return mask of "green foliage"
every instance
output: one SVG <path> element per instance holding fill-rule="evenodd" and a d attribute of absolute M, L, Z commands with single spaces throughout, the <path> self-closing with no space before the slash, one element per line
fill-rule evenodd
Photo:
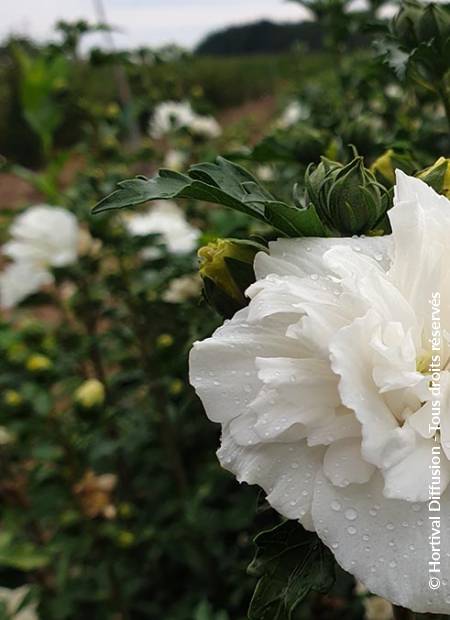
<path fill-rule="evenodd" d="M 52 145 L 55 132 L 63 120 L 62 110 L 57 103 L 58 92 L 65 88 L 70 78 L 70 65 L 64 56 L 60 55 L 53 57 L 44 55 L 32 57 L 23 50 L 17 47 L 16 56 L 21 73 L 20 90 L 20 98 L 26 120 L 41 139 L 44 151 L 48 152 Z"/>
<path fill-rule="evenodd" d="M 187 175 L 167 170 L 162 170 L 150 180 L 140 178 L 123 181 L 119 184 L 120 188 L 99 202 L 93 210 L 94 214 L 108 210 L 134 206 L 153 200 L 187 198 L 205 201 L 229 207 L 269 224 L 287 236 L 322 236 L 326 233 L 313 207 L 299 209 L 279 201 L 260 185 L 254 176 L 238 165 L 219 157 L 216 163 L 197 164 L 191 167 Z"/>
<path fill-rule="evenodd" d="M 300 604 L 310 591 L 326 593 L 332 586 L 334 579 L 334 557 L 318 538 L 316 534 L 306 531 L 299 523 L 287 521 L 270 530 L 260 533 L 255 540 L 257 551 L 254 559 L 248 568 L 249 574 L 260 577 L 251 602 L 248 616 L 250 620 L 295 620 L 303 617 L 299 609 Z"/>

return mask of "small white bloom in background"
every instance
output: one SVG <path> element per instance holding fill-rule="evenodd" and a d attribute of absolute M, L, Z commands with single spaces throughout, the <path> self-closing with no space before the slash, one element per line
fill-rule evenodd
<path fill-rule="evenodd" d="M 21 607 L 23 604 L 30 591 L 29 586 L 25 585 L 14 589 L 0 587 L 0 603 L 3 604 L 7 614 L 8 620 L 39 620 L 37 612 L 37 603 L 33 601 L 27 604 L 22 609 Z"/>
<path fill-rule="evenodd" d="M 162 296 L 163 301 L 174 304 L 182 303 L 189 300 L 189 299 L 196 298 L 200 295 L 202 288 L 202 282 L 200 276 L 197 274 L 189 274 L 178 278 L 172 279 L 169 284 L 167 289 Z"/>
<path fill-rule="evenodd" d="M 0 306 L 6 309 L 11 309 L 28 296 L 37 292 L 43 287 L 53 282 L 53 275 L 47 270 L 26 262 L 9 263 L 0 274 Z"/>
<path fill-rule="evenodd" d="M 177 171 L 181 171 L 185 167 L 187 159 L 187 155 L 183 151 L 172 149 L 167 152 L 164 159 L 164 166 L 170 169 Z"/>
<path fill-rule="evenodd" d="M 4 244 L 2 253 L 15 262 L 9 263 L 0 274 L 0 306 L 4 308 L 11 308 L 31 294 L 36 293 L 40 288 L 53 282 L 53 277 L 50 271 L 51 267 L 62 267 L 74 263 L 77 259 L 80 242 L 80 230 L 76 217 L 66 209 L 44 205 L 37 205 L 26 210 L 15 219 L 10 229 L 11 240 Z"/>
<path fill-rule="evenodd" d="M 0 446 L 5 446 L 10 444 L 14 442 L 16 438 L 14 434 L 9 431 L 6 426 L 0 426 Z"/>
<path fill-rule="evenodd" d="M 259 179 L 263 181 L 272 181 L 274 178 L 274 171 L 271 165 L 261 165 L 257 168 L 256 172 Z"/>
<path fill-rule="evenodd" d="M 125 217 L 124 221 L 126 227 L 130 234 L 137 236 L 143 236 L 153 234 L 157 234 L 161 235 L 169 251 L 174 254 L 180 254 L 192 252 L 196 248 L 200 232 L 198 229 L 190 225 L 185 218 L 183 212 L 175 203 L 168 201 L 155 201 L 152 206 L 148 211 L 141 214 L 132 214 Z"/>
<path fill-rule="evenodd" d="M 166 101 L 157 105 L 154 111 L 150 124 L 150 134 L 154 139 L 159 139 L 168 133 L 174 130 L 189 126 L 195 115 L 190 103 L 186 101 L 181 102 L 171 101 Z"/>
<path fill-rule="evenodd" d="M 256 282 L 246 291 L 251 303 L 216 331 L 210 339 L 195 343 L 190 360 L 190 377 L 210 419 L 222 425 L 222 444 L 218 454 L 221 463 L 242 481 L 262 486 L 268 502 L 286 518 L 299 520 L 307 529 L 314 531 L 333 552 L 339 564 L 373 592 L 395 604 L 422 613 L 449 613 L 450 585 L 443 580 L 438 590 L 430 590 L 428 582 L 429 536 L 431 532 L 428 507 L 432 449 L 440 445 L 441 465 L 441 575 L 450 575 L 450 405 L 450 347 L 444 336 L 450 331 L 450 271 L 447 264 L 450 233 L 450 201 L 419 180 L 398 171 L 393 208 L 388 213 L 393 233 L 385 237 L 280 239 L 270 244 L 270 254 L 259 253 L 255 261 Z M 441 420 L 440 432 L 430 427 L 434 396 L 429 391 L 433 300 L 439 300 L 442 340 L 440 384 Z"/>
<path fill-rule="evenodd" d="M 78 253 L 79 233 L 79 227 L 76 217 L 66 209 L 44 205 L 38 205 L 28 209 L 16 218 L 11 227 L 10 232 L 12 239 L 3 246 L 3 254 L 16 261 L 27 261 L 45 268 L 66 266 L 76 261 Z"/>
<path fill-rule="evenodd" d="M 222 132 L 221 126 L 219 124 L 216 119 L 211 116 L 206 116 L 196 115 L 192 120 L 188 128 L 194 135 L 205 138 L 215 138 L 220 136 Z"/>
<path fill-rule="evenodd" d="M 217 121 L 211 116 L 203 116 L 196 113 L 192 108 L 190 103 L 186 101 L 178 102 L 169 101 L 161 103 L 156 107 L 150 122 L 150 136 L 158 140 L 173 131 L 183 128 L 187 128 L 195 135 L 214 138 L 221 134 L 221 128 Z"/>
<path fill-rule="evenodd" d="M 399 99 L 402 97 L 404 92 L 400 85 L 396 84 L 388 84 L 385 89 L 385 93 L 388 97 L 392 98 Z"/>
<path fill-rule="evenodd" d="M 298 123 L 299 121 L 308 119 L 310 115 L 310 111 L 307 105 L 298 101 L 292 101 L 284 110 L 277 122 L 277 126 L 281 128 L 288 128 Z"/>

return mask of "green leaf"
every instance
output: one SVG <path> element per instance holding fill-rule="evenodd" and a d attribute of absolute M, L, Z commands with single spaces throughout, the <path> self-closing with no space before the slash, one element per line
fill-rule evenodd
<path fill-rule="evenodd" d="M 250 173 L 240 166 L 219 156 L 216 163 L 204 163 L 195 165 L 190 168 L 187 175 L 164 169 L 150 179 L 139 178 L 122 181 L 118 189 L 99 202 L 93 209 L 94 214 L 109 210 L 136 206 L 152 200 L 187 198 L 209 202 L 225 206 L 249 215 L 272 226 L 285 235 L 293 237 L 304 236 L 327 236 L 327 232 L 321 223 L 314 208 L 301 209 L 276 200 Z"/>
<path fill-rule="evenodd" d="M 11 534 L 7 533 L 3 533 L 0 537 L 0 566 L 13 568 L 24 571 L 29 571 L 44 567 L 49 564 L 50 560 L 49 554 L 39 549 L 29 542 L 17 542 L 13 540 Z"/>
<path fill-rule="evenodd" d="M 319 539 L 316 534 L 305 530 L 300 524 L 294 521 L 287 521 L 271 530 L 260 533 L 255 539 L 257 549 L 255 557 L 248 569 L 249 573 L 260 578 L 253 595 L 248 614 L 249 620 L 296 620 L 299 605 L 311 590 L 323 593 L 328 592 L 334 581 L 334 559 L 332 554 Z"/>

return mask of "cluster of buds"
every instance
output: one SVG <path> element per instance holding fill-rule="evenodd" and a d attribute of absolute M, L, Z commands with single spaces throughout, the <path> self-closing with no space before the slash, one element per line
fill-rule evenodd
<path fill-rule="evenodd" d="M 310 165 L 305 173 L 304 193 L 297 205 L 302 208 L 314 208 L 330 236 L 375 235 L 389 233 L 390 229 L 387 212 L 392 205 L 393 187 L 395 183 L 395 170 L 399 169 L 410 175 L 415 174 L 441 194 L 450 196 L 450 160 L 442 157 L 431 166 L 417 173 L 418 164 L 407 153 L 398 153 L 390 149 L 377 159 L 368 170 L 364 165 L 363 158 L 357 155 L 346 165 L 323 157 L 318 165 Z M 246 290 L 255 280 L 254 259 L 258 252 L 267 251 L 266 247 L 256 242 L 233 239 L 220 239 L 201 248 L 198 252 L 204 296 L 209 304 L 225 318 L 230 318 L 239 310 L 247 305 Z"/>
<path fill-rule="evenodd" d="M 450 33 L 450 10 L 448 5 L 437 3 L 425 4 L 416 0 L 406 0 L 392 23 L 392 35 L 395 42 L 403 53 L 407 55 L 408 59 L 407 67 L 410 74 L 417 82 L 433 90 L 440 90 L 444 79 L 449 67 Z"/>
<path fill-rule="evenodd" d="M 398 41 L 404 49 L 410 52 L 416 48 L 422 43 L 431 43 L 436 46 L 442 53 L 450 35 L 450 12 L 447 6 L 436 3 L 425 4 L 416 0 L 407 0 L 403 5 L 393 21 L 393 31 Z"/>
<path fill-rule="evenodd" d="M 322 157 L 321 163 L 316 166 L 312 165 L 308 167 L 305 176 L 305 186 L 304 207 L 313 206 L 324 225 L 336 236 L 347 236 L 369 234 L 383 226 L 383 220 L 388 209 L 391 205 L 391 196 L 384 186 L 379 183 L 372 172 L 364 166 L 363 158 L 356 155 L 351 162 L 345 165 Z"/>

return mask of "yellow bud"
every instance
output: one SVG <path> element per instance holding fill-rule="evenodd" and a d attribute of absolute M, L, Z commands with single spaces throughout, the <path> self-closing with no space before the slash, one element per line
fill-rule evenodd
<path fill-rule="evenodd" d="M 183 381 L 179 379 L 175 379 L 170 383 L 169 390 L 170 394 L 175 396 L 180 394 L 182 392 L 184 385 Z"/>
<path fill-rule="evenodd" d="M 115 102 L 111 102 L 106 106 L 105 111 L 106 116 L 110 118 L 114 118 L 117 117 L 120 113 L 120 106 Z"/>
<path fill-rule="evenodd" d="M 407 153 L 397 152 L 392 149 L 388 149 L 387 151 L 375 160 L 369 170 L 375 175 L 376 180 L 387 188 L 391 188 L 395 183 L 395 170 L 398 169 L 411 176 L 417 169 L 417 164 L 411 156 Z"/>
<path fill-rule="evenodd" d="M 23 401 L 23 400 L 22 396 L 16 391 L 11 389 L 5 391 L 3 399 L 6 405 L 10 406 L 11 407 L 17 407 L 21 405 Z"/>
<path fill-rule="evenodd" d="M 392 163 L 392 159 L 394 152 L 391 148 L 375 160 L 370 168 L 371 172 L 375 174 L 376 176 L 380 175 L 388 182 L 393 185 L 395 184 L 395 171 Z"/>
<path fill-rule="evenodd" d="M 86 408 L 92 408 L 103 404 L 105 397 L 105 389 L 103 384 L 98 379 L 88 379 L 79 386 L 75 392 L 74 397 L 75 401 L 83 407 Z"/>
<path fill-rule="evenodd" d="M 131 517 L 133 512 L 133 507 L 130 503 L 126 502 L 122 502 L 124 503 L 119 504 L 118 509 L 119 516 L 124 519 L 127 519 Z"/>
<path fill-rule="evenodd" d="M 168 334 L 161 334 L 157 339 L 156 343 L 159 348 L 167 348 L 173 345 L 174 343 L 174 339 L 172 335 Z"/>
<path fill-rule="evenodd" d="M 27 358 L 26 363 L 26 368 L 31 372 L 42 372 L 47 370 L 52 367 L 52 362 L 47 356 L 40 354 L 33 354 Z"/>
<path fill-rule="evenodd" d="M 236 311 L 248 304 L 244 292 L 255 279 L 253 265 L 255 256 L 258 252 L 267 250 L 262 246 L 254 242 L 231 239 L 220 239 L 199 249 L 198 254 L 200 261 L 199 271 L 203 281 L 205 295 L 208 302 L 226 318 L 230 318 Z"/>
<path fill-rule="evenodd" d="M 124 548 L 130 547 L 135 541 L 135 536 L 132 532 L 124 530 L 117 535 L 117 541 L 118 545 Z"/>
<path fill-rule="evenodd" d="M 423 170 L 417 174 L 418 177 L 429 185 L 439 193 L 444 195 L 448 198 L 450 198 L 450 159 L 442 157 L 440 157 L 433 165 Z"/>

